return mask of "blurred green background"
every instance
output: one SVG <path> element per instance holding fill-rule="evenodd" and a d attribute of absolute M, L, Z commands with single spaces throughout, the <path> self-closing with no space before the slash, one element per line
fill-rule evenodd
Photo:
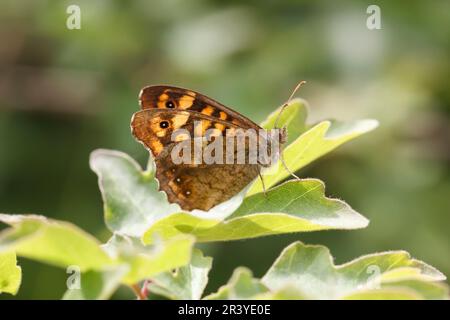
<path fill-rule="evenodd" d="M 106 242 L 110 234 L 102 221 L 102 204 L 96 177 L 87 165 L 90 152 L 97 148 L 112 148 L 127 152 L 144 165 L 149 154 L 131 137 L 129 124 L 132 113 L 138 110 L 137 95 L 144 85 L 163 83 L 191 88 L 206 94 L 259 122 L 287 98 L 293 86 L 301 79 L 309 82 L 298 93 L 311 104 L 310 122 L 325 118 L 347 120 L 376 117 L 382 125 L 376 131 L 342 147 L 299 172 L 302 177 L 318 177 L 327 184 L 327 195 L 343 199 L 372 221 L 367 229 L 353 231 L 333 231 L 270 237 L 202 246 L 215 259 L 207 291 L 215 290 L 229 278 L 233 269 L 240 265 L 251 267 L 257 276 L 262 276 L 284 246 L 296 240 L 328 245 L 337 263 L 341 263 L 365 253 L 394 249 L 405 249 L 415 257 L 426 261 L 450 276 L 450 181 L 449 177 L 450 107 L 450 1 L 409 1 L 402 4 L 391 1 L 246 1 L 167 0 L 151 1 L 22 1 L 2 0 L 0 9 L 0 211 L 7 213 L 35 213 L 73 222 Z M 66 274 L 63 270 L 19 258 L 23 271 L 23 283 L 17 298 L 60 298 L 65 289 Z M 372 3 L 381 7 L 382 30 L 368 30 L 366 9 Z M 75 3 L 81 7 L 81 30 L 68 30 L 66 7 Z M 124 288 L 116 294 L 115 298 L 132 298 L 131 292 Z M 0 299 L 13 298 L 3 294 Z"/>

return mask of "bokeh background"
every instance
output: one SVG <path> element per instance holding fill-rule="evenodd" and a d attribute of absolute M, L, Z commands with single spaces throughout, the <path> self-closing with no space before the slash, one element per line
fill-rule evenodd
<path fill-rule="evenodd" d="M 353 231 L 333 231 L 270 237 L 203 246 L 206 252 L 215 257 L 208 293 L 226 282 L 236 266 L 243 265 L 252 268 L 257 276 L 261 276 L 284 247 L 295 240 L 328 245 L 338 264 L 363 254 L 390 249 L 405 249 L 415 257 L 427 261 L 450 277 L 450 181 L 449 177 L 450 107 L 450 1 L 372 1 L 239 1 L 174 0 L 142 1 L 23 1 L 3 0 L 0 4 L 0 211 L 6 213 L 35 213 L 73 222 L 106 242 L 109 236 L 102 219 L 102 204 L 96 177 L 88 165 L 89 153 L 96 148 L 111 148 L 127 152 L 144 165 L 149 154 L 130 135 L 130 116 L 138 109 L 137 96 L 143 85 L 163 83 L 187 87 L 200 91 L 258 121 L 282 103 L 299 80 L 308 80 L 298 95 L 309 101 L 311 108 L 310 123 L 325 118 L 344 120 L 375 117 L 381 124 L 377 130 L 338 149 L 299 172 L 302 177 L 318 177 L 327 184 L 327 195 L 343 199 L 372 221 L 367 229 Z M 60 298 L 65 289 L 66 274 L 64 270 L 22 259 L 23 283 L 17 298 Z M 381 7 L 382 30 L 368 30 L 366 9 L 372 3 Z M 75 3 L 81 7 L 81 30 L 68 30 L 66 7 Z M 114 298 L 132 298 L 131 291 L 123 287 Z M 4 294 L 0 299 L 13 298 Z"/>

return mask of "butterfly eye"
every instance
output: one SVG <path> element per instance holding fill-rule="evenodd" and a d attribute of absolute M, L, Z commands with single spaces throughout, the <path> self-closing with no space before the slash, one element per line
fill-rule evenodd
<path fill-rule="evenodd" d="M 164 129 L 169 127 L 169 122 L 167 121 L 162 121 L 159 123 L 160 127 L 161 128 L 163 128 Z"/>
<path fill-rule="evenodd" d="M 175 108 L 175 105 L 173 101 L 167 101 L 165 104 L 166 108 Z"/>

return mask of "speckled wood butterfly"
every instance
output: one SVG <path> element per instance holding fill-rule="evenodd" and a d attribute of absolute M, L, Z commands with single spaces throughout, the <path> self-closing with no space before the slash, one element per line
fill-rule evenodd
<path fill-rule="evenodd" d="M 195 123 L 201 124 L 200 134 L 206 134 L 206 129 L 213 129 L 216 135 L 227 137 L 233 136 L 237 130 L 264 130 L 259 125 L 237 112 L 206 96 L 191 90 L 170 86 L 159 85 L 144 87 L 139 96 L 139 102 L 142 110 L 134 114 L 131 123 L 132 135 L 152 153 L 156 166 L 156 177 L 159 182 L 159 190 L 164 191 L 167 195 L 169 202 L 179 204 L 182 209 L 190 211 L 195 209 L 208 210 L 216 205 L 229 199 L 240 191 L 259 175 L 261 170 L 266 164 L 258 162 L 254 163 L 175 163 L 172 156 L 172 152 L 183 139 L 174 138 L 174 132 L 181 129 L 188 135 L 198 133 Z M 281 130 L 277 142 L 281 145 L 286 141 L 287 135 L 286 130 Z M 258 143 L 271 143 L 270 138 Z M 247 154 L 249 147 L 247 142 L 244 149 Z M 233 154 L 236 158 L 236 149 Z"/>

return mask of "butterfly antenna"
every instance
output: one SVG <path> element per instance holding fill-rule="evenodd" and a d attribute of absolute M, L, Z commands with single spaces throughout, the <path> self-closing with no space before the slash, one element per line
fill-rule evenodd
<path fill-rule="evenodd" d="M 275 121 L 274 128 L 277 128 L 277 125 L 282 113 L 289 104 L 296 93 L 302 85 L 306 84 L 306 80 L 305 82 L 304 80 L 299 82 L 293 90 L 287 101 L 284 103 Z M 280 155 L 280 160 L 283 166 L 290 175 L 294 177 L 298 180 L 300 180 L 300 178 L 287 167 L 289 166 L 286 165 L 283 153 L 283 149 L 281 146 Z"/>
<path fill-rule="evenodd" d="M 299 82 L 293 90 L 287 101 L 283 104 L 279 113 L 278 114 L 274 124 L 274 128 L 278 128 L 277 125 L 282 113 L 289 104 L 296 93 L 302 85 L 306 84 L 306 81 L 303 80 Z"/>

